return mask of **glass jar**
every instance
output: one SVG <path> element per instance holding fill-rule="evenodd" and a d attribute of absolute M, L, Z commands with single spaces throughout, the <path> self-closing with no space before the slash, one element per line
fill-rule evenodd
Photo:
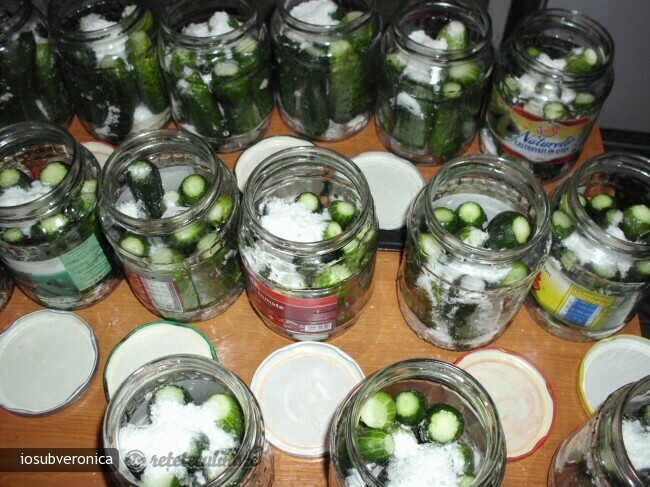
<path fill-rule="evenodd" d="M 207 142 L 199 136 L 177 130 L 152 130 L 133 136 L 114 151 L 103 170 L 100 192 L 100 215 L 103 229 L 125 271 L 133 292 L 147 309 L 164 318 L 183 322 L 205 320 L 222 313 L 235 301 L 243 289 L 244 283 L 237 248 L 236 234 L 239 215 L 239 202 L 236 184 L 233 175 L 215 154 Z M 159 174 L 159 186 L 152 192 L 152 186 L 144 186 L 144 196 L 140 180 L 134 183 L 131 176 L 136 166 L 144 161 L 152 175 Z M 180 187 L 187 178 L 203 181 L 201 197 L 191 202 Z M 156 216 L 149 203 L 166 209 Z"/>
<path fill-rule="evenodd" d="M 331 150 L 318 147 L 297 147 L 283 150 L 271 155 L 258 165 L 249 178 L 245 189 L 242 220 L 239 231 L 239 246 L 247 278 L 247 291 L 251 303 L 267 326 L 286 337 L 296 340 L 322 340 L 330 338 L 351 326 L 358 318 L 371 297 L 377 245 L 378 224 L 368 184 L 360 169 L 349 159 Z M 355 216 L 337 235 L 327 238 L 324 233 L 334 215 L 332 208 L 337 199 L 350 207 Z M 293 203 L 302 193 L 309 193 L 322 203 L 321 209 L 313 212 L 297 209 L 298 203 Z"/>
<path fill-rule="evenodd" d="M 106 297 L 120 283 L 120 270 L 113 262 L 113 254 L 102 233 L 97 216 L 96 190 L 100 169 L 94 156 L 76 141 L 68 131 L 56 125 L 33 122 L 22 122 L 0 129 L 0 170 L 4 175 L 11 171 L 21 174 L 22 182 L 0 191 L 0 258 L 18 286 L 28 297 L 48 308 L 71 310 L 86 307 Z M 55 184 L 41 173 L 48 165 L 59 166 L 61 180 Z"/>
<path fill-rule="evenodd" d="M 485 153 L 504 155 L 525 164 L 544 182 L 560 179 L 569 172 L 579 157 L 585 142 L 612 87 L 614 79 L 613 62 L 614 48 L 612 39 L 603 27 L 593 20 L 575 11 L 550 9 L 534 11 L 522 20 L 500 50 L 496 64 L 488 107 L 480 135 L 481 150 Z"/>
<path fill-rule="evenodd" d="M 381 70 L 377 104 L 375 112 L 378 138 L 389 150 L 416 163 L 429 164 L 444 162 L 468 149 L 476 134 L 481 111 L 492 69 L 494 51 L 491 43 L 492 29 L 488 13 L 477 4 L 461 0 L 456 2 L 411 1 L 404 5 L 382 38 Z"/>
<path fill-rule="evenodd" d="M 129 134 L 164 126 L 169 118 L 169 101 L 158 59 L 156 41 L 157 30 L 153 13 L 141 6 L 138 0 L 63 0 L 50 2 L 48 14 L 64 75 L 74 101 L 78 118 L 93 137 L 115 144 L 121 143 Z"/>
<path fill-rule="evenodd" d="M 637 155 L 611 152 L 602 154 L 590 159 L 572 176 L 555 189 L 550 198 L 553 241 L 550 256 L 537 277 L 526 303 L 529 314 L 538 324 L 551 333 L 564 339 L 581 342 L 598 340 L 616 333 L 633 317 L 639 304 L 647 298 L 650 287 L 650 229 L 634 240 L 626 227 L 633 215 L 624 216 L 627 208 L 637 205 L 645 206 L 646 222 L 650 221 L 647 196 L 650 192 L 650 160 Z M 603 193 L 612 206 L 597 210 L 598 201 Z"/>
<path fill-rule="evenodd" d="M 282 119 L 291 129 L 308 138 L 326 141 L 335 141 L 348 138 L 362 130 L 371 119 L 375 98 L 375 84 L 381 27 L 374 0 L 328 0 L 318 3 L 318 9 L 313 8 L 313 2 L 302 0 L 281 0 L 278 4 L 271 21 L 271 33 L 273 37 L 278 105 Z"/>
<path fill-rule="evenodd" d="M 53 45 L 43 15 L 27 0 L 0 0 L 0 127 L 23 121 L 36 121 L 67 125 L 74 115 L 73 105 L 58 67 Z"/>
<path fill-rule="evenodd" d="M 268 126 L 274 105 L 271 80 L 272 72 L 270 39 L 265 25 L 253 5 L 247 0 L 215 0 L 199 2 L 190 0 L 168 3 L 163 13 L 160 43 L 161 59 L 172 98 L 173 117 L 180 128 L 205 137 L 218 152 L 233 152 L 247 147 L 263 136 Z"/>
<path fill-rule="evenodd" d="M 548 478 L 548 487 L 611 486 L 642 486 L 650 484 L 650 464 L 647 459 L 648 439 L 650 435 L 650 375 L 638 381 L 623 386 L 608 397 L 595 415 L 591 418 L 578 430 L 569 435 L 558 448 L 551 463 Z"/>
<path fill-rule="evenodd" d="M 2 311 L 8 303 L 10 299 L 13 292 L 14 287 L 14 283 L 9 274 L 0 261 L 0 311 Z"/>
<path fill-rule="evenodd" d="M 103 421 L 103 444 L 106 449 L 119 455 L 119 468 L 113 472 L 113 479 L 119 486 L 138 486 L 149 485 L 144 480 L 150 468 L 169 472 L 170 485 L 181 485 L 177 479 L 193 475 L 189 480 L 196 481 L 196 485 L 270 487 L 273 483 L 273 455 L 265 437 L 263 420 L 258 403 L 249 388 L 232 372 L 215 361 L 195 355 L 171 355 L 146 364 L 128 377 L 110 401 Z M 167 385 L 181 386 L 191 399 L 186 416 L 194 415 L 204 419 L 207 415 L 197 407 L 205 403 L 215 394 L 225 394 L 234 399 L 243 417 L 243 429 L 239 433 L 239 444 L 227 450 L 217 449 L 211 441 L 220 439 L 218 434 L 210 437 L 210 448 L 205 444 L 199 458 L 188 459 L 188 453 L 183 442 L 185 436 L 181 428 L 203 427 L 185 418 L 175 424 L 176 428 L 168 429 L 176 437 L 170 440 L 158 431 L 156 438 L 159 442 L 144 441 L 141 447 L 126 450 L 133 441 L 125 436 L 126 428 L 147 428 L 149 422 L 150 400 L 157 389 Z M 170 444 L 174 447 L 174 451 L 161 451 Z M 215 478 L 206 478 L 209 471 Z M 170 481 L 176 475 L 176 483 Z"/>
<path fill-rule="evenodd" d="M 360 423 L 360 410 L 369 397 L 381 390 L 393 396 L 402 391 L 415 390 L 422 392 L 430 405 L 445 403 L 459 411 L 464 418 L 464 429 L 457 441 L 469 449 L 473 458 L 473 486 L 499 486 L 504 476 L 506 461 L 506 449 L 504 433 L 495 407 L 487 392 L 472 376 L 456 366 L 441 361 L 429 359 L 411 359 L 392 364 L 378 371 L 361 382 L 351 391 L 338 408 L 333 419 L 329 438 L 330 448 L 329 487 L 354 487 L 359 486 L 382 487 L 388 479 L 386 471 L 379 473 L 376 465 L 367 465 L 360 455 L 355 433 Z M 437 457 L 435 468 L 442 472 L 444 467 Z M 402 443 L 395 440 L 395 455 Z M 394 459 L 388 459 L 389 471 Z M 423 462 L 422 467 L 427 471 L 427 465 Z M 390 480 L 399 481 L 405 479 L 391 478 Z"/>
<path fill-rule="evenodd" d="M 548 200 L 541 184 L 525 169 L 502 158 L 486 155 L 471 155 L 457 158 L 443 165 L 430 182 L 417 195 L 407 217 L 407 239 L 398 278 L 398 300 L 401 312 L 409 325 L 419 337 L 439 347 L 451 350 L 469 350 L 487 345 L 502 334 L 523 303 L 535 276 L 548 254 L 551 243 Z M 516 211 L 528 220 L 531 231 L 529 240 L 522 245 L 511 248 L 499 248 L 470 245 L 458 237 L 463 230 L 459 224 L 457 229 L 445 228 L 435 214 L 439 207 L 458 213 L 458 207 L 465 202 L 477 202 L 483 209 L 489 222 L 505 211 Z M 487 230 L 481 231 L 484 239 L 493 237 L 489 223 Z"/>

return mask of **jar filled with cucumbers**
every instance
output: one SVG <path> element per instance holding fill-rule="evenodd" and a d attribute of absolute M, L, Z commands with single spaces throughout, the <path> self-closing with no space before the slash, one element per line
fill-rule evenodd
<path fill-rule="evenodd" d="M 74 107 L 65 85 L 55 57 L 55 49 L 42 14 L 35 8 L 29 0 L 1 0 L 0 5 L 0 127 L 23 121 L 47 122 L 66 126 L 74 115 Z"/>
<path fill-rule="evenodd" d="M 606 152 L 588 160 L 577 172 L 555 189 L 551 197 L 551 225 L 553 242 L 549 258 L 536 278 L 526 303 L 529 314 L 541 326 L 554 335 L 573 341 L 595 341 L 609 336 L 621 330 L 634 315 L 639 305 L 648 297 L 650 290 L 650 159 L 627 153 Z"/>
<path fill-rule="evenodd" d="M 14 289 L 14 283 L 9 274 L 3 266 L 0 260 L 0 311 L 2 311 L 8 303 L 10 299 Z"/>
<path fill-rule="evenodd" d="M 381 26 L 374 0 L 281 0 L 278 4 L 271 21 L 271 30 L 274 46 L 277 98 L 281 117 L 289 127 L 305 137 L 326 141 L 336 141 L 348 138 L 362 130 L 371 119 L 375 100 L 376 84 Z"/>
<path fill-rule="evenodd" d="M 439 347 L 450 350 L 469 350 L 487 345 L 503 333 L 523 303 L 537 273 L 548 254 L 551 242 L 548 201 L 542 185 L 532 174 L 520 166 L 505 159 L 487 155 L 471 155 L 457 158 L 443 165 L 430 182 L 417 195 L 407 217 L 407 239 L 398 277 L 398 300 L 401 312 L 408 324 L 419 337 Z"/>
<path fill-rule="evenodd" d="M 71 310 L 89 306 L 108 296 L 120 282 L 121 274 L 114 262 L 113 252 L 102 233 L 97 212 L 97 196 L 100 168 L 94 156 L 74 139 L 68 131 L 57 125 L 33 122 L 23 122 L 0 129 L 0 258 L 18 286 L 29 298 L 48 308 Z"/>
<path fill-rule="evenodd" d="M 429 359 L 411 359 L 389 365 L 366 378 L 351 391 L 338 408 L 333 419 L 329 438 L 330 448 L 329 487 L 385 487 L 410 485 L 481 486 L 499 486 L 505 474 L 506 450 L 504 433 L 495 407 L 489 395 L 476 379 L 458 367 L 441 361 Z"/>
<path fill-rule="evenodd" d="M 523 19 L 501 49 L 496 63 L 486 115 L 480 133 L 481 152 L 506 156 L 527 166 L 544 182 L 552 181 L 566 176 L 578 159 L 600 111 L 612 87 L 614 79 L 613 63 L 614 47 L 611 37 L 601 25 L 578 12 L 558 9 L 534 11 Z"/>
<path fill-rule="evenodd" d="M 477 4 L 461 0 L 457 2 L 410 1 L 404 5 L 382 38 L 381 72 L 375 114 L 378 137 L 389 150 L 416 163 L 433 164 L 447 161 L 468 149 L 478 131 L 478 122 L 492 69 L 494 53 L 491 43 L 491 23 L 488 13 Z"/>
<path fill-rule="evenodd" d="M 650 461 L 648 455 L 648 446 L 650 442 L 650 375 L 637 381 L 626 385 L 611 394 L 600 407 L 596 414 L 592 417 L 578 430 L 570 434 L 563 442 L 555 453 L 549 470 L 548 487 L 574 486 L 579 487 L 602 486 L 606 487 L 623 486 L 650 486 Z"/>
<path fill-rule="evenodd" d="M 138 0 L 63 0 L 50 2 L 48 15 L 64 75 L 74 101 L 77 114 L 82 124 L 93 137 L 114 144 L 120 143 L 129 135 L 149 129 L 161 128 L 168 122 L 170 113 L 168 97 L 157 55 L 157 26 L 152 12 L 142 6 Z"/>
<path fill-rule="evenodd" d="M 212 146 L 219 152 L 233 152 L 247 147 L 263 136 L 268 126 L 274 105 L 272 86 L 271 42 L 265 25 L 253 5 L 247 0 L 213 0 L 205 1 L 184 0 L 168 3 L 162 15 L 161 36 L 161 60 L 172 98 L 173 117 L 180 128 L 207 138 Z"/>
<path fill-rule="evenodd" d="M 239 236 L 239 246 L 246 273 L 248 297 L 265 324 L 278 333 L 295 340 L 325 340 L 347 329 L 357 320 L 371 297 L 377 245 L 378 223 L 367 181 L 358 167 L 347 158 L 331 150 L 318 147 L 299 147 L 280 151 L 264 160 L 252 173 L 246 184 Z"/>
<path fill-rule="evenodd" d="M 237 248 L 236 234 L 239 215 L 239 199 L 234 177 L 203 138 L 180 130 L 152 130 L 133 136 L 113 152 L 102 172 L 100 212 L 102 226 L 124 269 L 134 294 L 151 312 L 165 318 L 183 322 L 205 320 L 223 312 L 234 302 L 244 288 L 244 281 Z"/>
<path fill-rule="evenodd" d="M 116 485 L 144 487 L 154 486 L 199 487 L 207 484 L 213 487 L 230 487 L 245 486 L 270 487 L 273 483 L 273 455 L 265 438 L 264 425 L 259 405 L 249 388 L 232 372 L 215 361 L 195 355 L 170 355 L 144 365 L 127 378 L 109 403 L 103 422 L 103 447 L 119 454 L 119 467 L 112 473 Z"/>

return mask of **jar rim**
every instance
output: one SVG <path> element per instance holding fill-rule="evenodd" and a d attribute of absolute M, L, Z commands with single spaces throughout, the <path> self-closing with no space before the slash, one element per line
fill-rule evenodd
<path fill-rule="evenodd" d="M 501 263 L 519 259 L 528 255 L 545 239 L 549 239 L 550 231 L 550 224 L 549 220 L 550 210 L 549 202 L 542 184 L 532 173 L 527 171 L 521 166 L 503 157 L 486 154 L 463 155 L 453 159 L 444 164 L 422 191 L 426 199 L 424 203 L 427 224 L 435 229 L 437 235 L 441 236 L 444 245 L 471 261 L 479 260 L 491 263 Z M 435 216 L 433 204 L 434 192 L 447 176 L 465 168 L 474 172 L 478 169 L 482 175 L 493 177 L 497 176 L 501 179 L 514 178 L 518 185 L 517 190 L 522 191 L 525 187 L 529 190 L 526 198 L 531 207 L 535 209 L 536 223 L 534 228 L 535 232 L 528 242 L 514 249 L 498 250 L 480 248 L 472 246 L 463 242 L 445 229 Z"/>
<path fill-rule="evenodd" d="M 31 2 L 24 0 L 14 0 L 17 7 L 15 11 L 10 12 L 10 17 L 0 28 L 0 42 L 4 42 L 10 35 L 22 27 L 28 20 L 33 10 Z"/>
<path fill-rule="evenodd" d="M 277 14 L 281 16 L 284 21 L 294 29 L 315 36 L 344 35 L 353 31 L 376 15 L 376 5 L 375 0 L 361 0 L 366 3 L 366 8 L 360 16 L 346 23 L 329 24 L 325 25 L 313 24 L 303 21 L 291 15 L 289 5 L 295 0 L 283 0 L 278 3 L 276 7 Z"/>
<path fill-rule="evenodd" d="M 337 248 L 354 238 L 366 221 L 371 210 L 374 205 L 367 181 L 358 166 L 345 156 L 333 150 L 317 146 L 301 146 L 281 150 L 264 159 L 253 171 L 249 177 L 244 195 L 243 211 L 254 229 L 263 239 L 280 248 L 287 248 L 307 254 L 319 254 L 328 252 L 333 248 Z M 255 206 L 255 198 L 261 185 L 271 177 L 283 173 L 291 173 L 297 167 L 316 164 L 320 164 L 324 158 L 323 165 L 331 165 L 337 172 L 343 170 L 345 175 L 355 187 L 359 194 L 360 213 L 349 226 L 344 229 L 342 233 L 331 239 L 309 242 L 299 242 L 285 239 L 275 235 L 263 227 L 256 215 Z M 316 158 L 310 161 L 309 157 Z"/>
<path fill-rule="evenodd" d="M 181 14 L 186 15 L 192 11 L 192 7 L 205 8 L 205 2 L 198 3 L 193 0 L 182 0 L 174 2 L 168 2 L 163 11 L 160 17 L 160 24 L 162 34 L 172 39 L 180 45 L 188 49 L 204 49 L 207 47 L 216 47 L 233 43 L 241 39 L 251 32 L 259 23 L 259 16 L 257 10 L 249 0 L 236 0 L 243 7 L 241 10 L 246 16 L 245 21 L 241 23 L 235 28 L 230 31 L 225 33 L 207 37 L 202 37 L 186 34 L 180 31 L 180 26 L 172 22 L 172 16 Z M 219 1 L 214 1 L 215 8 L 219 6 Z"/>
<path fill-rule="evenodd" d="M 592 18 L 575 10 L 554 8 L 550 9 L 535 10 L 522 18 L 515 28 L 511 37 L 515 50 L 527 68 L 532 69 L 544 75 L 548 75 L 555 78 L 565 78 L 569 80 L 580 80 L 596 78 L 601 76 L 612 67 L 615 49 L 613 39 L 607 30 L 598 22 Z M 529 54 L 526 46 L 521 41 L 521 37 L 531 33 L 531 27 L 540 22 L 552 22 L 553 27 L 566 31 L 571 30 L 575 32 L 581 31 L 590 35 L 597 41 L 598 47 L 602 54 L 604 62 L 588 73 L 566 73 L 561 69 L 548 66 Z"/>
<path fill-rule="evenodd" d="M 454 2 L 430 0 L 428 1 L 410 1 L 403 5 L 397 13 L 395 19 L 391 24 L 391 28 L 397 42 L 406 50 L 415 55 L 425 58 L 428 62 L 432 60 L 439 61 L 457 61 L 473 57 L 482 51 L 491 47 L 492 29 L 492 23 L 488 12 L 478 4 L 470 0 L 455 0 Z M 437 9 L 448 18 L 455 20 L 461 18 L 466 21 L 469 17 L 474 15 L 472 24 L 481 35 L 481 40 L 472 44 L 466 49 L 459 49 L 453 50 L 430 47 L 415 41 L 409 37 L 409 33 L 404 30 L 403 24 L 408 17 L 432 11 Z M 439 15 L 430 15 L 434 17 Z"/>

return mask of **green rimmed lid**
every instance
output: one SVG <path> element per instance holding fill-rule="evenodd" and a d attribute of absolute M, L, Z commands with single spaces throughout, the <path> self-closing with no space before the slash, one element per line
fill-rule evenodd
<path fill-rule="evenodd" d="M 116 392 L 123 381 L 142 366 L 152 361 L 169 355 L 182 354 L 193 354 L 217 360 L 216 351 L 207 336 L 191 325 L 162 320 L 145 324 L 134 329 L 121 340 L 113 349 L 107 359 L 103 375 L 103 383 L 106 400 L 110 401 L 111 396 Z"/>

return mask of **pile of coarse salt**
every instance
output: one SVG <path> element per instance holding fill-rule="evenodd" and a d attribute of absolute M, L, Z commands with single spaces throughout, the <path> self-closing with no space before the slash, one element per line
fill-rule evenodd
<path fill-rule="evenodd" d="M 191 23 L 183 28 L 181 32 L 185 35 L 195 37 L 209 37 L 227 34 L 235 29 L 229 23 L 236 19 L 229 16 L 229 14 L 223 11 L 217 11 L 209 18 L 207 22 L 197 23 Z"/>
<path fill-rule="evenodd" d="M 624 444 L 627 455 L 635 469 L 639 471 L 650 469 L 650 428 L 646 427 L 638 420 L 622 420 L 622 431 Z"/>
<path fill-rule="evenodd" d="M 52 191 L 52 187 L 43 183 L 38 179 L 31 182 L 30 186 L 28 188 L 12 187 L 5 189 L 0 195 L 0 207 L 11 207 L 25 204 L 35 200 L 47 194 Z"/>
<path fill-rule="evenodd" d="M 259 219 L 260 225 L 276 237 L 295 242 L 315 242 L 323 240 L 323 234 L 327 226 L 327 222 L 331 219 L 326 208 L 321 212 L 312 212 L 300 203 L 286 200 L 275 197 L 270 197 L 261 203 L 265 213 Z"/>
<path fill-rule="evenodd" d="M 410 33 L 408 37 L 413 41 L 426 47 L 434 49 L 445 50 L 449 47 L 448 46 L 446 39 L 434 39 L 427 35 L 424 30 L 417 30 Z"/>
<path fill-rule="evenodd" d="M 337 4 L 330 0 L 311 0 L 300 3 L 291 9 L 290 14 L 292 17 L 306 23 L 314 25 L 336 25 L 340 22 L 333 18 L 338 8 Z"/>
<path fill-rule="evenodd" d="M 166 478 L 171 474 L 177 477 L 185 486 L 192 476 L 182 459 L 196 447 L 198 439 L 207 438 L 208 442 L 201 455 L 211 458 L 216 452 L 238 448 L 238 439 L 218 426 L 216 421 L 218 417 L 214 409 L 214 402 L 207 407 L 194 404 L 180 404 L 172 400 L 162 400 L 151 405 L 150 414 L 151 423 L 138 425 L 129 423 L 119 430 L 119 449 L 121 458 L 129 458 L 129 453 L 136 451 L 141 453 L 145 460 L 143 476 L 149 479 Z"/>

